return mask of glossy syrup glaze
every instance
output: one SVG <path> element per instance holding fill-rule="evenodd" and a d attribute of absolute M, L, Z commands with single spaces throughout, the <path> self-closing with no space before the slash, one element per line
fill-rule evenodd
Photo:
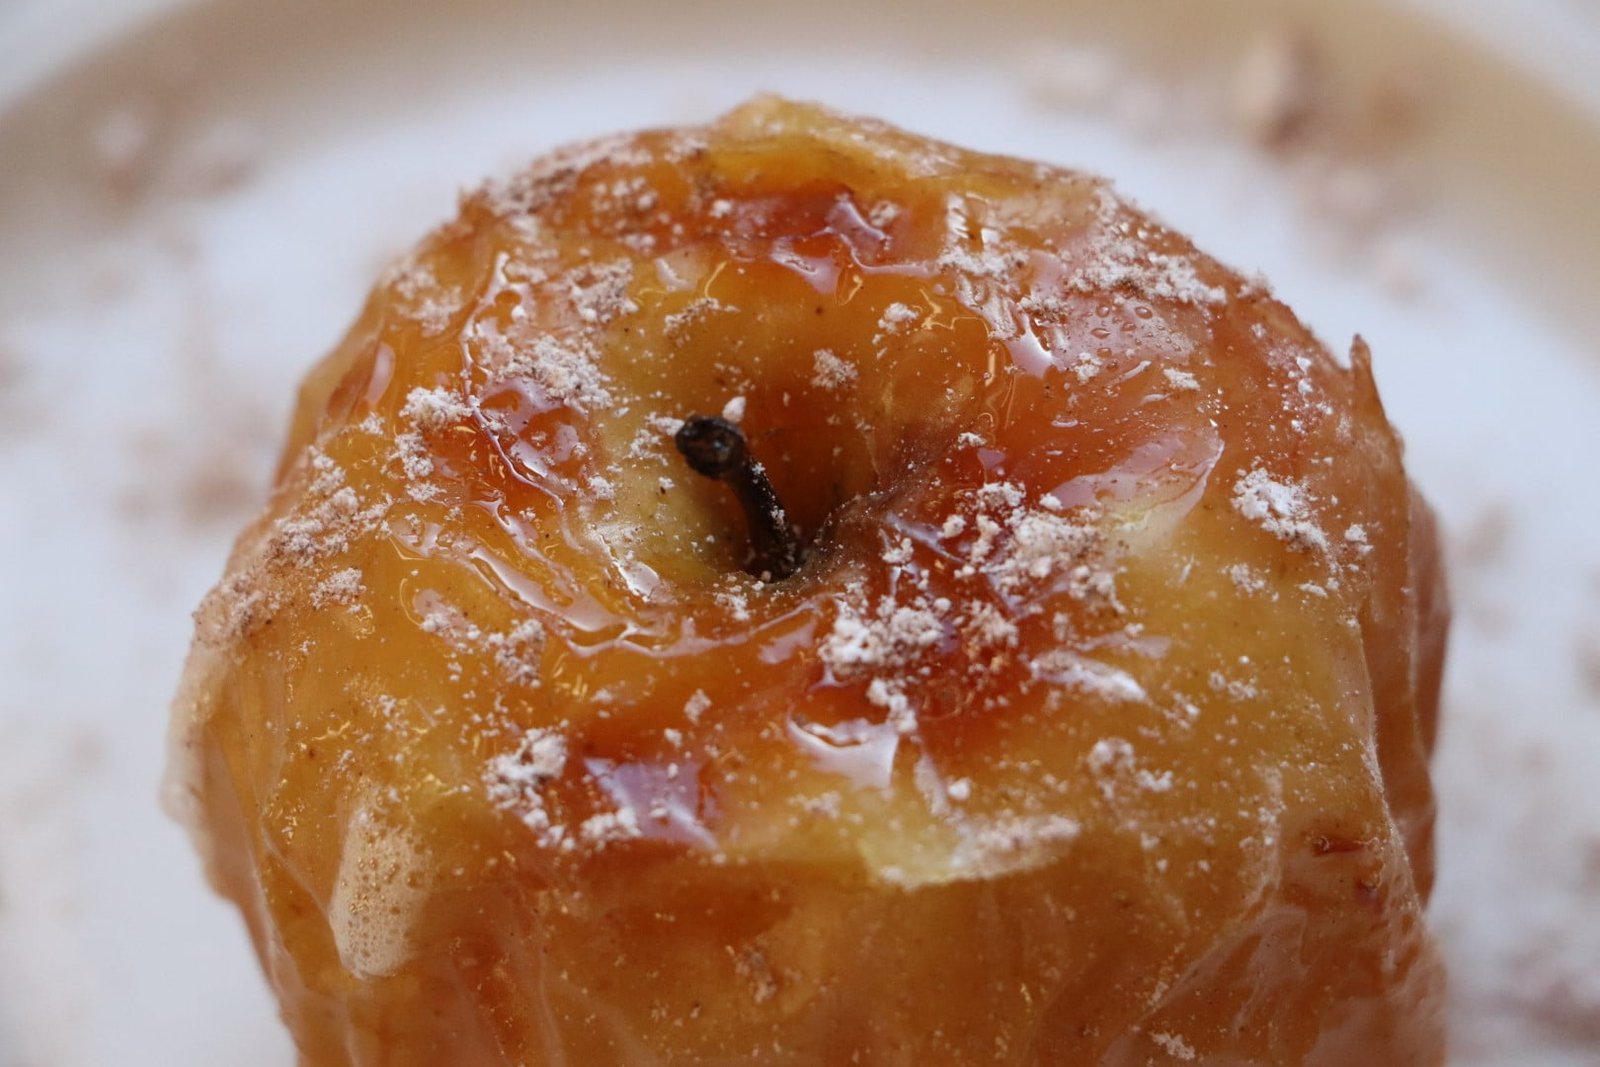
<path fill-rule="evenodd" d="M 461 214 L 383 279 L 355 328 L 305 383 L 273 498 L 206 602 L 175 721 L 171 797 L 202 843 L 215 884 L 241 906 L 306 1064 L 860 1064 L 1435 1063 L 1442 1057 L 1441 971 L 1423 926 L 1433 812 L 1427 772 L 1445 616 L 1431 521 L 1408 484 L 1359 342 L 1348 366 L 1332 358 L 1283 306 L 1085 176 L 958 149 L 809 107 L 763 99 L 706 128 L 642 134 L 571 148 L 463 199 Z M 718 412 L 738 421 L 808 546 L 799 573 L 775 583 L 750 576 L 744 519 L 725 486 L 692 473 L 671 442 L 681 419 Z"/>

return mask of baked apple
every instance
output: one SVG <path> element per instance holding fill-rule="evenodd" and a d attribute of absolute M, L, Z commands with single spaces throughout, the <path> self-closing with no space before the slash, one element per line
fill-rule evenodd
<path fill-rule="evenodd" d="M 570 148 L 464 198 L 460 213 L 382 280 L 347 339 L 305 381 L 272 497 L 204 604 L 175 717 L 170 797 L 198 840 L 214 885 L 239 905 L 306 1065 L 1434 1064 L 1442 1060 L 1441 968 L 1423 921 L 1433 867 L 1428 769 L 1446 617 L 1433 524 L 1407 479 L 1360 342 L 1341 364 L 1281 305 L 1085 175 L 960 149 L 816 108 L 763 98 L 704 128 L 642 133 Z"/>

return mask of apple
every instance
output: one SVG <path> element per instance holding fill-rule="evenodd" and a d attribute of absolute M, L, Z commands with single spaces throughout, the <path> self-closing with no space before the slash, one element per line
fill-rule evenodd
<path fill-rule="evenodd" d="M 1446 615 L 1433 523 L 1407 479 L 1361 344 L 1339 362 L 1279 303 L 1085 175 L 968 151 L 813 107 L 763 98 L 704 128 L 641 133 L 569 148 L 464 198 L 460 214 L 385 276 L 347 338 L 305 381 L 273 495 L 204 605 L 175 716 L 169 798 L 202 847 L 212 882 L 239 905 L 305 1063 L 315 1065 L 1441 1063 L 1443 973 L 1423 920 L 1433 870 L 1428 770 Z"/>

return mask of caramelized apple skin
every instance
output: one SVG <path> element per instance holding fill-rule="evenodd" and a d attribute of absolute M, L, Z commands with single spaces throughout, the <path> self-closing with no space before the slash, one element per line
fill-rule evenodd
<path fill-rule="evenodd" d="M 175 718 L 171 794 L 202 846 L 213 882 L 241 907 L 306 1065 L 513 1064 L 1430 1064 L 1442 1061 L 1442 972 L 1422 920 L 1432 869 L 1428 766 L 1446 616 L 1432 520 L 1408 484 L 1361 345 L 1343 367 L 1279 304 L 1082 175 L 964 151 L 816 109 L 766 99 L 703 129 L 644 134 L 571 149 L 480 193 L 377 288 L 357 326 L 305 384 L 270 508 L 241 538 L 224 581 L 206 602 Z M 773 584 L 748 576 L 741 516 L 724 487 L 692 474 L 670 446 L 674 421 L 735 402 L 751 444 L 811 547 L 800 574 Z"/>

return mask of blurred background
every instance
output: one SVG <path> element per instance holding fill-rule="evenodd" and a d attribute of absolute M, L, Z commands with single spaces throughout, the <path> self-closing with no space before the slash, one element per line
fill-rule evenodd
<path fill-rule="evenodd" d="M 1600 1065 L 1600 474 L 1600 72 L 1600 4 L 1590 0 L 1268 0 L 958 3 L 460 0 L 0 0 L 0 1067 L 283 1067 L 293 1058 L 236 916 L 206 891 L 189 844 L 157 807 L 167 705 L 181 669 L 193 606 L 220 572 L 230 539 L 260 501 L 298 376 L 338 337 L 383 263 L 453 211 L 456 191 L 562 141 L 635 126 L 706 120 L 759 89 L 819 100 L 968 144 L 1098 171 L 1241 271 L 1260 271 L 1333 349 L 1364 333 L 1415 476 L 1443 514 L 1458 611 L 1438 767 L 1441 871 L 1432 916 L 1452 969 L 1453 1062 L 1464 1065 Z"/>

